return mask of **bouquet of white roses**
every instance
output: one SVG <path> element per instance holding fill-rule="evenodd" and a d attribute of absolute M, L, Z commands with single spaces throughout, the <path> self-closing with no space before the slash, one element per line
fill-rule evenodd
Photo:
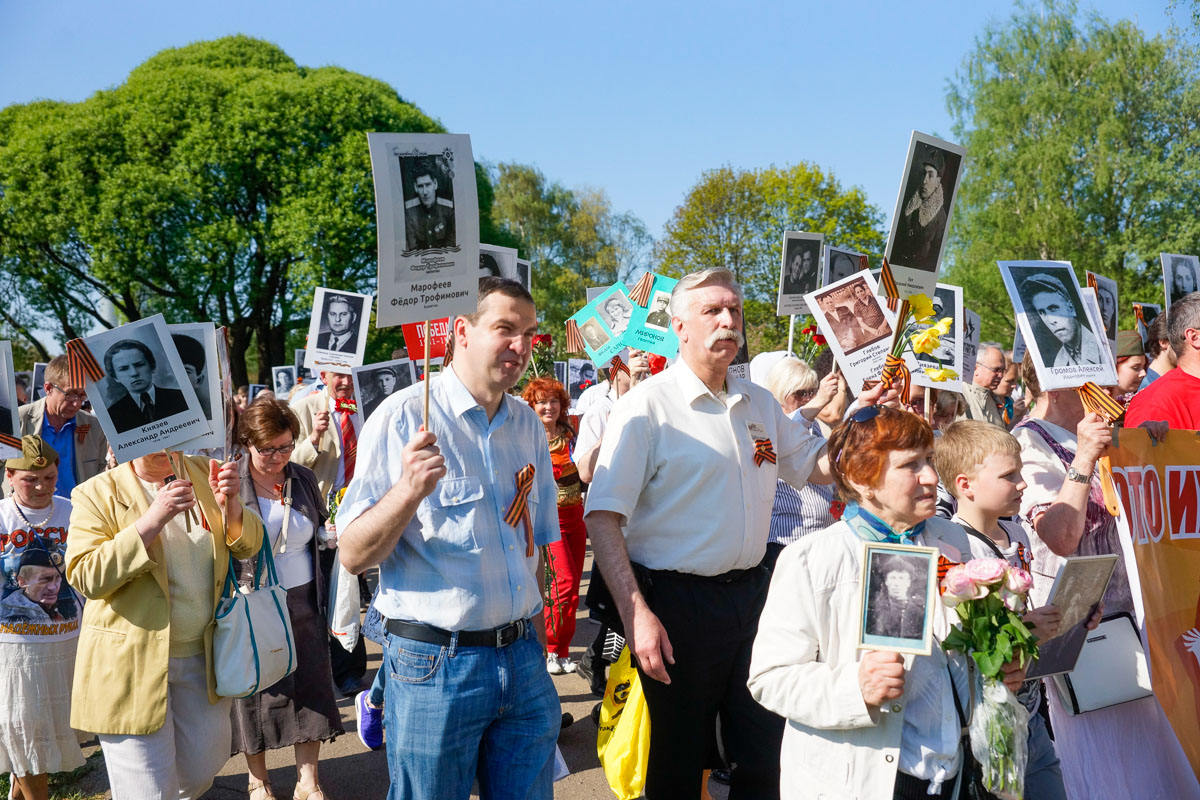
<path fill-rule="evenodd" d="M 992 793 L 1007 800 L 1022 800 L 1027 757 L 1028 712 L 1002 681 L 1002 665 L 1017 659 L 1022 666 L 1038 656 L 1037 640 L 1022 621 L 1032 580 L 1028 572 L 997 558 L 980 558 L 952 567 L 942 580 L 943 602 L 954 609 L 963 623 L 951 631 L 942 645 L 945 649 L 969 653 L 979 667 L 982 683 L 976 695 L 969 728 L 971 749 L 982 770 L 984 786 Z"/>

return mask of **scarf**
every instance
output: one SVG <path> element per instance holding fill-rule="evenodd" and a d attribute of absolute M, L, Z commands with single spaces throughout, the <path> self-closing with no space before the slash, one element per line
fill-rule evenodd
<path fill-rule="evenodd" d="M 924 531 L 925 521 L 920 522 L 909 530 L 897 533 L 885 522 L 877 516 L 861 507 L 857 502 L 851 501 L 846 505 L 842 518 L 849 523 L 862 540 L 874 542 L 882 542 L 894 544 L 914 544 L 914 539 Z"/>
<path fill-rule="evenodd" d="M 911 197 L 904 209 L 904 216 L 907 217 L 919 208 L 918 220 L 921 227 L 926 227 L 943 207 L 943 189 L 940 179 L 934 191 L 928 198 L 922 199 L 919 190 Z"/>

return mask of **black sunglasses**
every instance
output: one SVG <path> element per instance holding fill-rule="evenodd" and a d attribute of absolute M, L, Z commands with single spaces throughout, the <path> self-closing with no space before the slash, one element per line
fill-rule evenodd
<path fill-rule="evenodd" d="M 871 405 L 859 409 L 847 418 L 846 423 L 847 426 L 854 423 L 863 423 L 868 422 L 876 418 L 884 407 L 880 405 Z M 839 451 L 834 463 L 838 465 L 845 448 L 845 438 L 844 436 L 842 446 Z"/>

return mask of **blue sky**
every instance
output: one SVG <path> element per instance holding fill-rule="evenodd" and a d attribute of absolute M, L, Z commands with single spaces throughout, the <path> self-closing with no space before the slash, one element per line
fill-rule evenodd
<path fill-rule="evenodd" d="M 890 219 L 911 129 L 950 136 L 944 88 L 989 20 L 1002 20 L 1012 13 L 1013 4 L 991 0 L 919 2 L 751 3 L 556 2 L 275 2 L 208 0 L 200 3 L 0 0 L 0 106 L 43 98 L 77 100 L 122 82 L 131 69 L 160 49 L 238 32 L 273 41 L 303 66 L 337 65 L 384 80 L 453 132 L 470 133 L 477 160 L 529 162 L 568 187 L 593 186 L 605 189 L 618 210 L 634 210 L 656 236 L 703 170 L 726 164 L 749 168 L 809 161 L 833 171 L 844 184 L 861 186 Z M 1165 2 L 1100 0 L 1082 5 L 1109 18 L 1132 18 L 1151 35 L 1165 30 L 1171 22 Z"/>

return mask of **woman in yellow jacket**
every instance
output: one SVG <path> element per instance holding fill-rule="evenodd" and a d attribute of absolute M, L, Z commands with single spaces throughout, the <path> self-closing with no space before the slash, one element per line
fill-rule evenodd
<path fill-rule="evenodd" d="M 175 468 L 164 452 L 140 458 L 95 477 L 75 488 L 65 568 L 69 582 L 87 598 L 77 654 L 71 723 L 74 728 L 99 734 L 114 800 L 181 800 L 202 796 L 228 758 L 230 738 L 230 701 L 216 696 L 212 646 L 215 608 L 226 577 L 230 555 L 245 559 L 257 553 L 262 541 L 262 521 L 240 504 L 237 465 L 181 455 L 184 474 L 172 481 Z"/>

